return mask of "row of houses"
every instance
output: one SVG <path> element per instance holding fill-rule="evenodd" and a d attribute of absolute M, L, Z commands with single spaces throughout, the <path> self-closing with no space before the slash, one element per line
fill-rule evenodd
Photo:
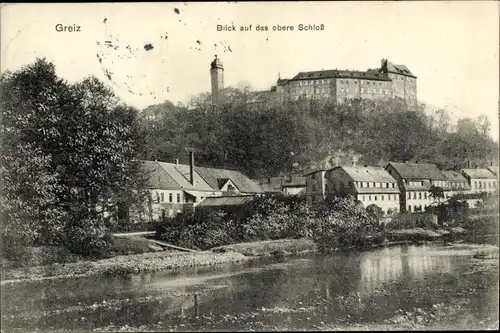
<path fill-rule="evenodd" d="M 156 161 L 143 161 L 144 168 L 150 173 L 148 186 L 149 194 L 148 208 L 150 220 L 159 220 L 169 217 L 173 217 L 182 212 L 207 209 L 211 207 L 237 206 L 248 202 L 255 196 L 263 193 L 261 186 L 238 171 L 225 169 L 201 167 L 194 165 L 194 154 L 189 153 L 189 165 L 181 164 L 177 161 L 171 163 Z"/>
<path fill-rule="evenodd" d="M 432 185 L 442 189 L 445 200 L 458 193 L 498 193 L 498 167 L 491 167 L 483 169 L 463 169 L 459 171 L 442 171 L 436 165 L 427 163 L 404 163 L 390 162 L 384 168 L 364 165 L 337 166 L 327 170 L 316 170 L 306 174 L 306 203 L 311 204 L 323 200 L 330 195 L 348 194 L 360 201 L 365 207 L 374 204 L 380 207 L 386 214 L 397 211 L 404 212 L 424 212 L 426 207 L 431 205 L 435 200 L 430 191 Z"/>

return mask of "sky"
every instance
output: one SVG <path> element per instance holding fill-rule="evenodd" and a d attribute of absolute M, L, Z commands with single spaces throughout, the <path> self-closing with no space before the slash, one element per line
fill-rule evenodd
<path fill-rule="evenodd" d="M 499 134 L 499 1 L 454 1 L 361 2 L 312 2 L 168 3 L 3 4 L 1 14 L 1 71 L 19 69 L 41 57 L 55 63 L 57 74 L 72 83 L 92 75 L 107 83 L 125 103 L 141 108 L 166 101 L 187 103 L 192 96 L 210 91 L 210 64 L 216 53 L 224 65 L 224 82 L 226 87 L 246 83 L 256 90 L 268 90 L 279 78 L 290 78 L 301 71 L 335 69 L 363 70 L 379 67 L 381 59 L 406 66 L 416 75 L 419 100 L 435 108 L 446 108 L 455 117 L 476 117 L 484 113 L 492 123 L 492 136 L 497 142 Z M 323 25 L 324 30 L 298 31 L 299 25 Z M 217 31 L 217 25 L 234 25 L 238 31 Z M 78 31 L 56 31 L 57 25 L 79 27 Z M 294 31 L 272 31 L 277 26 L 294 26 Z M 240 27 L 252 24 L 251 31 L 239 31 Z M 257 25 L 268 27 L 268 31 L 256 31 Z"/>

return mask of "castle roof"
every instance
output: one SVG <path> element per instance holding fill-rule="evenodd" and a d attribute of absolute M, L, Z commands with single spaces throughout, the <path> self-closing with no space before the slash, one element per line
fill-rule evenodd
<path fill-rule="evenodd" d="M 324 70 L 318 71 L 300 72 L 290 80 L 303 80 L 316 79 L 335 78 L 358 79 L 386 81 L 391 81 L 388 75 L 375 70 L 367 71 L 361 71 L 339 70 L 336 69 L 332 70 Z"/>

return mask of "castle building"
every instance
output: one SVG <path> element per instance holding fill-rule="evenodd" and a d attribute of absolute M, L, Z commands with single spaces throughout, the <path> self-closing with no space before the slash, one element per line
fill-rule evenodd
<path fill-rule="evenodd" d="M 376 69 L 369 69 L 366 71 L 334 70 L 327 70 L 304 72 L 300 72 L 291 79 L 278 79 L 276 87 L 276 92 L 282 96 L 294 99 L 304 96 L 311 98 L 334 98 L 339 104 L 348 99 L 360 98 L 363 99 L 378 99 L 396 97 L 403 99 L 408 106 L 415 107 L 417 104 L 417 77 L 404 65 L 394 65 L 386 59 L 382 59 L 380 68 Z"/>
<path fill-rule="evenodd" d="M 220 59 L 215 54 L 215 57 L 211 64 L 210 72 L 211 78 L 212 105 L 217 105 L 219 101 L 220 95 L 224 88 L 224 70 L 223 65 Z"/>

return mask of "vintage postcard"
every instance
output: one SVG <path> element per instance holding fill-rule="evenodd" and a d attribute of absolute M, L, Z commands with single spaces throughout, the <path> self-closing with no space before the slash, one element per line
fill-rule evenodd
<path fill-rule="evenodd" d="M 356 1 L 280 2 L 60 3 L 10 3 L 1 5 L 0 231 L 1 243 L 1 332 L 180 331 L 389 330 L 498 330 L 499 316 L 499 1 Z"/>

